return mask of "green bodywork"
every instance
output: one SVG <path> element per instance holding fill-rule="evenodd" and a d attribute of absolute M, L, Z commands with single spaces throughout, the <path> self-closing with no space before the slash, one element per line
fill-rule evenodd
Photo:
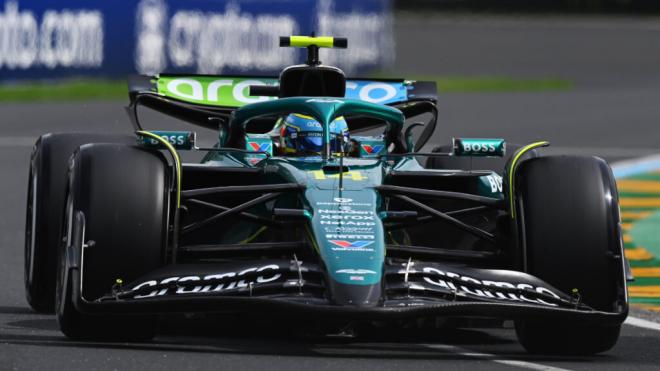
<path fill-rule="evenodd" d="M 414 156 L 381 156 L 361 153 L 359 157 L 339 157 L 331 153 L 308 157 L 274 156 L 263 154 L 254 154 L 228 151 L 209 152 L 202 162 L 215 166 L 254 167 L 263 169 L 263 183 L 293 183 L 302 185 L 305 189 L 301 197 L 302 207 L 310 218 L 307 227 L 308 237 L 321 257 L 330 276 L 338 283 L 356 285 L 375 285 L 382 281 L 386 244 L 397 241 L 387 241 L 379 212 L 384 210 L 383 199 L 376 188 L 384 183 L 391 172 L 420 171 L 444 171 L 425 169 Z M 325 129 L 326 146 L 330 137 L 328 128 L 331 121 L 342 115 L 360 115 L 382 120 L 387 123 L 384 135 L 373 137 L 355 137 L 369 145 L 383 145 L 385 149 L 392 143 L 389 139 L 400 135 L 404 122 L 404 115 L 397 109 L 387 106 L 352 100 L 332 98 L 296 97 L 257 103 L 245 106 L 234 112 L 230 125 L 230 131 L 243 133 L 249 120 L 262 116 L 295 112 L 312 116 L 322 124 Z M 494 173 L 479 177 L 478 190 L 481 195 L 502 198 L 501 177 Z M 245 134 L 249 151 L 254 141 L 253 149 L 269 140 L 265 135 Z"/>

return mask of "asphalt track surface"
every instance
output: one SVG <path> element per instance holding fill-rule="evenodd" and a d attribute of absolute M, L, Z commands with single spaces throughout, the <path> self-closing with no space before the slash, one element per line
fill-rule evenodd
<path fill-rule="evenodd" d="M 139 369 L 146 370 L 231 369 L 297 370 L 370 369 L 388 370 L 465 369 L 656 369 L 660 363 L 660 330 L 624 324 L 620 341 L 612 351 L 593 357 L 541 357 L 527 355 L 516 341 L 512 329 L 486 328 L 459 330 L 438 330 L 416 337 L 406 330 L 391 331 L 348 343 L 320 341 L 294 335 L 296 323 L 255 325 L 236 319 L 231 327 L 220 321 L 206 322 L 179 318 L 164 321 L 158 337 L 149 344 L 86 343 L 69 341 L 59 332 L 54 317 L 32 313 L 25 302 L 23 288 L 23 237 L 27 168 L 31 147 L 37 136 L 45 132 L 80 131 L 131 132 L 120 103 L 0 104 L 0 283 L 0 370 L 109 370 Z M 659 152 L 660 131 L 660 72 L 657 68 L 660 57 L 658 22 L 630 19 L 482 18 L 450 16 L 426 19 L 402 17 L 397 20 L 397 49 L 406 55 L 399 58 L 395 67 L 404 71 L 470 75 L 502 75 L 567 78 L 575 82 L 576 88 L 570 92 L 451 94 L 441 96 L 439 129 L 431 144 L 447 143 L 452 136 L 502 136 L 515 143 L 548 138 L 555 146 L 554 153 L 597 154 L 613 162 Z M 637 317 L 646 315 L 635 311 Z"/>

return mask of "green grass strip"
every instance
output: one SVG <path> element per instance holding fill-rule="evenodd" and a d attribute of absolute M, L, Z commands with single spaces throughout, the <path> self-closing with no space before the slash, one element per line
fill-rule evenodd
<path fill-rule="evenodd" d="M 620 191 L 619 194 L 620 198 L 635 198 L 639 199 L 648 198 L 656 198 L 660 197 L 660 193 L 656 192 L 638 192 Z"/>
<path fill-rule="evenodd" d="M 660 257 L 660 233 L 658 233 L 658 227 L 660 224 L 660 211 L 656 211 L 650 216 L 634 223 L 631 230 L 629 232 L 634 243 L 647 249 L 654 257 Z"/>
<path fill-rule="evenodd" d="M 651 304 L 660 305 L 660 298 L 640 298 L 630 297 L 630 302 L 634 304 Z"/>
<path fill-rule="evenodd" d="M 650 172 L 648 173 L 640 174 L 633 177 L 625 178 L 625 180 L 660 180 L 660 172 Z"/>
<path fill-rule="evenodd" d="M 660 286 L 660 278 L 656 277 L 636 277 L 634 282 L 629 282 L 629 285 L 634 286 Z"/>
<path fill-rule="evenodd" d="M 649 260 L 630 260 L 629 262 L 632 268 L 633 267 L 655 267 L 660 266 L 660 261 L 657 259 L 651 259 Z"/>
<path fill-rule="evenodd" d="M 28 82 L 22 83 L 6 84 L 0 85 L 0 101 L 9 102 L 58 101 L 108 100 L 128 100 L 128 94 L 127 82 L 124 80 L 107 80 L 78 79 L 74 80 Z"/>
<path fill-rule="evenodd" d="M 388 73 L 382 72 L 374 75 L 374 77 L 382 78 L 403 77 L 409 80 L 430 81 L 435 81 L 438 87 L 439 92 L 466 92 L 470 93 L 485 92 L 532 92 L 555 91 L 567 91 L 573 89 L 573 84 L 571 81 L 554 78 L 522 78 L 503 76 L 475 76 L 471 77 L 461 76 L 453 76 L 417 74 L 410 75 L 399 73 Z"/>

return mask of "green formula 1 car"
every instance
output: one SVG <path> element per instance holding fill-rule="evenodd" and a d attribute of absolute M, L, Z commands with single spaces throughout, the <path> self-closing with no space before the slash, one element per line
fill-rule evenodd
<path fill-rule="evenodd" d="M 56 313 L 62 332 L 75 339 L 143 340 L 153 337 L 158 314 L 184 312 L 241 313 L 343 324 L 416 320 L 423 318 L 489 318 L 514 320 L 519 341 L 529 352 L 590 354 L 605 351 L 615 345 L 628 311 L 626 280 L 630 278 L 622 249 L 617 189 L 609 166 L 598 157 L 542 156 L 543 142 L 507 148 L 503 139 L 459 138 L 430 152 L 421 151 L 435 130 L 437 116 L 435 83 L 403 80 L 347 79 L 342 71 L 318 62 L 319 47 L 347 47 L 346 38 L 280 37 L 280 45 L 307 48 L 307 63 L 285 68 L 278 77 L 173 75 L 131 77 L 129 114 L 136 136 L 68 133 L 43 135 L 37 142 L 31 157 L 26 227 L 25 278 L 28 299 L 34 310 Z M 193 132 L 143 130 L 137 110 L 140 105 L 218 132 L 217 145 L 199 149 Z M 290 140 L 303 138 L 304 131 L 292 131 L 286 118 L 293 113 L 318 130 L 306 137 L 320 147 L 315 151 L 286 151 Z M 206 151 L 202 163 L 181 163 L 180 151 Z M 493 157 L 494 169 L 472 169 L 471 157 Z M 339 119 L 347 125 L 337 133 Z"/>

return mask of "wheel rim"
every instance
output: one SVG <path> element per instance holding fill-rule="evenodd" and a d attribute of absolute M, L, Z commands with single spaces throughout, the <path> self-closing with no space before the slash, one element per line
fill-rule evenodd
<path fill-rule="evenodd" d="M 65 297 L 67 293 L 68 286 L 66 256 L 66 248 L 72 236 L 73 216 L 73 202 L 69 193 L 66 198 L 65 221 L 62 227 L 62 235 L 67 236 L 62 241 L 59 247 L 58 260 L 58 270 L 56 286 L 56 306 L 58 314 L 61 316 L 64 311 L 65 301 Z"/>

